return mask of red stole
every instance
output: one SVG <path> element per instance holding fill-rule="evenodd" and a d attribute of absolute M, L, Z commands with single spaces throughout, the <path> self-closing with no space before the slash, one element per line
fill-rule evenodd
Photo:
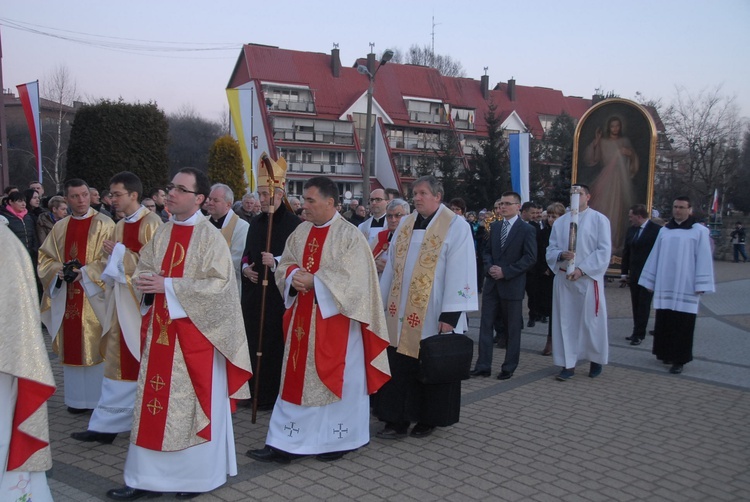
<path fill-rule="evenodd" d="M 171 320 L 167 306 L 166 294 L 155 294 L 153 306 L 146 315 L 142 324 L 142 337 L 146 336 L 150 323 L 153 327 L 142 397 L 139 432 L 136 445 L 161 452 L 163 443 L 167 419 L 176 342 L 179 341 L 190 379 L 203 412 L 209 418 L 209 424 L 198 433 L 198 437 L 211 441 L 211 400 L 212 374 L 214 347 L 196 327 L 189 318 Z M 173 278 L 178 278 L 183 276 L 186 253 L 194 227 L 173 225 L 170 238 L 161 269 L 161 276 Z"/>
<path fill-rule="evenodd" d="M 341 398 L 343 386 L 343 378 L 349 331 L 349 319 L 339 314 L 324 320 L 317 309 L 314 291 L 306 293 L 299 293 L 294 306 L 284 314 L 284 333 L 292 335 L 281 396 L 283 400 L 300 406 L 302 402 L 310 333 L 315 330 L 315 352 L 314 357 L 315 367 L 309 369 L 317 372 L 318 377 L 337 397 Z M 313 227 L 308 236 L 303 253 L 303 268 L 313 274 L 319 270 L 322 251 L 330 226 L 325 227 Z M 291 267 L 287 271 L 287 275 L 300 267 Z M 313 306 L 316 312 L 313 318 Z M 290 325 L 294 326 L 290 334 Z"/>
<path fill-rule="evenodd" d="M 81 281 L 71 283 L 64 283 L 63 287 L 67 287 L 67 295 L 65 312 L 62 324 L 62 348 L 61 353 L 62 359 L 61 364 L 83 366 L 83 321 L 82 317 L 84 304 L 84 290 Z M 76 258 L 82 265 L 86 264 L 87 247 L 90 227 L 94 217 L 78 219 L 70 217 L 66 231 L 64 255 L 65 263 Z"/>
<path fill-rule="evenodd" d="M 133 381 L 137 380 L 140 364 L 138 360 L 132 355 L 125 341 L 122 331 L 120 331 L 119 343 L 120 365 L 121 376 L 122 380 L 126 380 Z M 132 223 L 125 223 L 123 229 L 123 239 L 122 244 L 130 251 L 138 254 L 143 246 L 139 239 L 141 225 L 143 218 L 139 220 Z"/>

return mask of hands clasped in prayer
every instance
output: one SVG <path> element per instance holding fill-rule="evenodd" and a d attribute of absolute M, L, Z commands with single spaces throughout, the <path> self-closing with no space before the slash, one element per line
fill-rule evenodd
<path fill-rule="evenodd" d="M 295 289 L 301 293 L 306 293 L 312 290 L 314 286 L 313 274 L 302 268 L 299 268 L 295 273 L 292 279 L 292 285 Z"/>

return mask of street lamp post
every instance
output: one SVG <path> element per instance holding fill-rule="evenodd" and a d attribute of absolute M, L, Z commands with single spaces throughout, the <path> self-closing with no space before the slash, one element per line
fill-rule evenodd
<path fill-rule="evenodd" d="M 370 183 L 370 171 L 372 155 L 371 150 L 372 143 L 371 139 L 372 135 L 372 106 L 375 76 L 380 68 L 393 58 L 394 54 L 392 50 L 385 50 L 377 67 L 372 74 L 365 65 L 358 65 L 357 70 L 360 74 L 367 75 L 369 80 L 367 95 L 367 100 L 365 150 L 365 165 L 363 171 L 363 189 L 362 202 L 365 206 L 369 203 Z"/>

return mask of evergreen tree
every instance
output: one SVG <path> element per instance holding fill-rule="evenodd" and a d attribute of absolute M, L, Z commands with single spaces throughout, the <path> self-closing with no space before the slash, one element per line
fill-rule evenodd
<path fill-rule="evenodd" d="M 497 107 L 494 103 L 490 103 L 485 119 L 488 129 L 488 138 L 481 143 L 481 151 L 473 149 L 472 157 L 469 163 L 469 168 L 464 175 L 464 183 L 467 202 L 472 209 L 492 207 L 493 203 L 503 192 L 511 189 L 510 169 L 508 153 L 508 142 L 503 133 L 500 119 L 496 112 Z"/>
<path fill-rule="evenodd" d="M 66 179 L 82 178 L 92 186 L 102 189 L 108 189 L 110 178 L 118 172 L 128 170 L 139 176 L 144 186 L 162 186 L 166 183 L 168 166 L 167 151 L 168 126 L 165 115 L 154 103 L 142 104 L 129 104 L 121 100 L 117 102 L 103 100 L 93 105 L 85 105 L 77 110 L 69 141 Z"/>
<path fill-rule="evenodd" d="M 208 160 L 208 175 L 213 183 L 223 183 L 229 186 L 233 191 L 237 200 L 246 193 L 247 185 L 244 176 L 244 172 L 240 148 L 236 140 L 230 136 L 226 135 L 221 137 L 216 140 L 209 151 Z"/>
<path fill-rule="evenodd" d="M 446 200 L 457 197 L 464 197 L 464 192 L 460 177 L 459 169 L 460 165 L 459 158 L 457 157 L 459 145 L 456 136 L 451 131 L 440 135 L 438 142 L 438 148 L 435 152 L 436 156 L 436 163 L 435 167 L 441 177 L 446 196 Z"/>
<path fill-rule="evenodd" d="M 546 202 L 560 202 L 568 206 L 570 195 L 570 188 L 572 176 L 572 158 L 576 125 L 574 119 L 563 111 L 554 121 L 544 138 L 546 144 L 545 155 L 550 168 L 559 167 L 559 175 L 551 177 L 551 183 L 545 193 Z"/>

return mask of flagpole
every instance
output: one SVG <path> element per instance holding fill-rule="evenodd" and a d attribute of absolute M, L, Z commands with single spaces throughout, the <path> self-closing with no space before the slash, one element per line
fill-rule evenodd
<path fill-rule="evenodd" d="M 5 115 L 5 89 L 3 83 L 2 58 L 2 46 L 1 35 L 0 38 L 0 149 L 2 153 L 0 168 L 1 173 L 0 178 L 0 188 L 4 189 L 10 184 L 9 179 L 9 167 L 7 147 L 7 135 Z"/>

